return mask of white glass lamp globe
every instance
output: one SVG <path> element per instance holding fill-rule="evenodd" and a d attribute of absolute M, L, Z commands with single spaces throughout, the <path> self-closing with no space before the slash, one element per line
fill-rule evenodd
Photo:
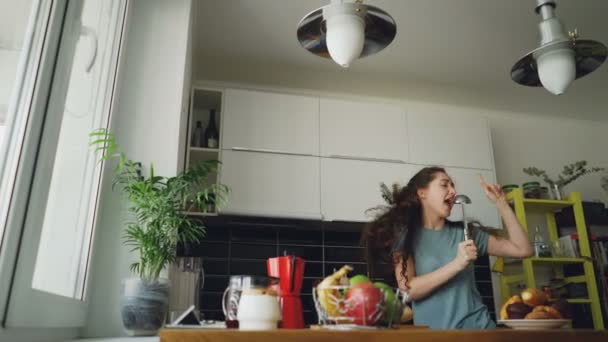
<path fill-rule="evenodd" d="M 337 14 L 326 19 L 327 31 L 327 45 L 328 51 L 332 59 L 338 64 L 343 67 L 347 67 L 360 56 L 363 49 L 365 38 L 364 34 L 365 26 L 365 22 L 360 16 L 353 14 Z"/>
<path fill-rule="evenodd" d="M 559 49 L 551 50 L 543 53 L 536 58 L 538 69 L 539 78 L 544 88 L 552 94 L 559 95 L 563 93 L 576 78 L 576 69 L 574 55 L 574 50 L 567 48 L 561 48 Z"/>

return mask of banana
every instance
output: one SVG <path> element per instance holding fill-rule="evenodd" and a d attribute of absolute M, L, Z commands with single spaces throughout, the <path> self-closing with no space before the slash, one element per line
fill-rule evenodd
<path fill-rule="evenodd" d="M 340 309 L 340 298 L 341 296 L 338 290 L 329 288 L 331 286 L 340 285 L 340 279 L 346 276 L 348 272 L 353 270 L 352 266 L 346 265 L 337 271 L 323 279 L 323 280 L 317 287 L 317 295 L 318 301 L 329 317 L 337 317 L 341 316 Z"/>

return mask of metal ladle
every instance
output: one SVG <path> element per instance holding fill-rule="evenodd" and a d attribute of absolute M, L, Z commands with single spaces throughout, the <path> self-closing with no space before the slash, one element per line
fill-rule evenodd
<path fill-rule="evenodd" d="M 461 207 L 464 232 L 464 239 L 465 241 L 470 239 L 471 237 L 467 221 L 465 214 L 465 204 L 470 204 L 472 203 L 471 199 L 467 196 L 463 194 L 460 194 L 455 197 L 454 204 L 459 204 Z"/>

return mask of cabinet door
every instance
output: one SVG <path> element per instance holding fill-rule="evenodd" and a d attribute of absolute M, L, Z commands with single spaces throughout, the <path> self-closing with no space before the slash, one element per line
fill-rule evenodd
<path fill-rule="evenodd" d="M 476 168 L 494 170 L 488 122 L 479 112 L 473 113 L 474 109 L 440 105 L 415 103 L 408 106 L 407 114 L 408 118 L 408 128 L 410 148 L 410 159 L 412 163 L 427 165 L 438 165 Z"/>
<path fill-rule="evenodd" d="M 366 210 L 385 203 L 381 196 L 379 183 L 383 182 L 389 186 L 397 182 L 404 187 L 418 168 L 407 164 L 365 161 L 325 158 L 321 158 L 321 176 L 322 212 L 325 220 L 348 221 L 355 221 L 362 222 L 371 220 L 370 216 L 366 215 Z"/>
<path fill-rule="evenodd" d="M 223 151 L 222 158 L 221 182 L 229 186 L 232 190 L 227 207 L 220 211 L 224 213 L 263 216 L 320 219 L 320 196 L 319 157 L 299 156 L 251 152 Z"/>
<path fill-rule="evenodd" d="M 500 218 L 496 207 L 487 197 L 481 188 L 478 179 L 480 173 L 488 184 L 495 183 L 495 177 L 493 171 L 486 171 L 456 168 L 447 168 L 446 170 L 454 182 L 457 193 L 466 195 L 470 198 L 472 203 L 465 206 L 465 214 L 467 218 L 477 220 L 483 225 L 495 228 L 501 228 L 501 223 Z M 448 218 L 454 221 L 458 221 L 462 220 L 461 205 L 455 205 L 452 211 L 452 215 Z"/>
<path fill-rule="evenodd" d="M 241 90 L 228 89 L 225 93 L 224 101 L 223 144 L 223 149 L 270 150 L 274 152 L 284 152 L 308 155 L 319 155 L 319 100 L 315 97 L 302 96 Z"/>
<path fill-rule="evenodd" d="M 381 159 L 406 162 L 408 158 L 407 127 L 405 110 L 396 106 L 383 104 L 326 99 L 320 98 L 320 107 L 321 155 L 331 157 L 351 157 L 365 159 Z"/>

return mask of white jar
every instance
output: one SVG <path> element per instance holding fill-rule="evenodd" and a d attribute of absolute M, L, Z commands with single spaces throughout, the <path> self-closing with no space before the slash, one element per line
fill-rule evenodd
<path fill-rule="evenodd" d="M 270 330 L 277 329 L 278 322 L 281 318 L 279 301 L 275 293 L 269 290 L 251 289 L 243 290 L 239 303 L 237 317 L 240 330 Z"/>

